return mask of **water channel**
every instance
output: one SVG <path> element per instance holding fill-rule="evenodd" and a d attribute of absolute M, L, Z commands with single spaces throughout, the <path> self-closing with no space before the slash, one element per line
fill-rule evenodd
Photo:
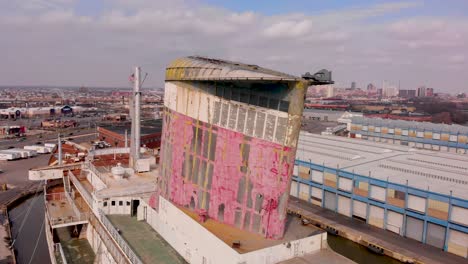
<path fill-rule="evenodd" d="M 44 201 L 43 194 L 39 193 L 37 196 L 30 198 L 9 211 L 9 215 L 11 226 L 12 237 L 15 239 L 14 245 L 16 256 L 17 264 L 47 264 L 51 263 L 45 235 L 44 218 Z"/>

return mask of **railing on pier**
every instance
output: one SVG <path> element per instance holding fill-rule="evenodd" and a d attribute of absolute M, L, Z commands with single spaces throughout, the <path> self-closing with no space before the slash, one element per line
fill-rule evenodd
<path fill-rule="evenodd" d="M 87 203 L 90 208 L 93 208 L 93 200 L 92 196 L 81 183 L 71 171 L 69 171 L 68 174 L 70 178 L 74 185 L 80 193 L 81 195 Z"/>
<path fill-rule="evenodd" d="M 60 257 L 62 262 L 60 263 L 64 264 L 67 264 L 67 261 L 61 244 L 59 243 L 55 243 L 54 246 L 54 251 L 58 253 Z"/>
<path fill-rule="evenodd" d="M 101 220 L 101 221 L 110 234 L 117 243 L 122 250 L 130 260 L 133 264 L 143 264 L 143 263 L 140 259 L 126 242 L 115 228 L 107 217 L 102 210 L 99 209 L 99 216 Z"/>

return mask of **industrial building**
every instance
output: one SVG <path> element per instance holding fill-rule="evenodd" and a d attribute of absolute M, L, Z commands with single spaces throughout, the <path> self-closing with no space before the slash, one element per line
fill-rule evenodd
<path fill-rule="evenodd" d="M 130 146 L 130 137 L 131 127 L 130 123 L 125 123 L 127 124 L 99 125 L 97 128 L 98 136 L 99 140 L 104 141 L 108 143 L 114 147 L 126 147 Z M 162 119 L 157 119 L 153 120 L 147 120 L 141 122 L 141 146 L 153 149 L 158 149 L 161 143 Z M 124 142 L 127 141 L 127 144 Z"/>
<path fill-rule="evenodd" d="M 26 132 L 26 128 L 25 126 L 13 125 L 6 125 L 4 126 L 0 126 L 0 138 L 5 138 L 10 137 L 21 136 L 25 134 Z"/>
<path fill-rule="evenodd" d="M 372 141 L 381 142 L 399 145 L 403 145 L 415 148 L 464 154 L 468 153 L 468 127 L 459 125 L 452 125 L 438 124 L 426 122 L 415 122 L 400 120 L 394 120 L 374 118 L 358 117 L 353 117 L 348 129 L 350 132 L 350 137 Z"/>
<path fill-rule="evenodd" d="M 38 107 L 22 108 L 18 108 L 14 107 L 5 109 L 0 109 L 0 118 L 9 119 L 14 119 L 24 117 L 30 118 L 39 117 L 43 117 L 61 115 L 75 114 L 87 110 L 86 108 L 79 106 L 73 106 L 66 105 L 62 106 Z"/>
<path fill-rule="evenodd" d="M 360 141 L 342 137 L 324 136 L 301 132 L 299 140 L 291 192 L 293 196 L 344 215 L 364 221 L 369 224 L 436 247 L 466 258 L 468 249 L 468 156 L 423 150 L 416 150 L 406 146 L 392 145 L 384 145 L 380 143 Z"/>

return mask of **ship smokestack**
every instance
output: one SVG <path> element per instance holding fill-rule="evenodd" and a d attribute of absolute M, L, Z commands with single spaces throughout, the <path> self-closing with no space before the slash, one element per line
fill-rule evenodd
<path fill-rule="evenodd" d="M 131 137 L 132 139 L 131 143 L 130 160 L 130 166 L 136 170 L 136 163 L 140 156 L 141 135 L 140 122 L 141 117 L 140 116 L 140 104 L 141 96 L 140 87 L 141 83 L 140 72 L 140 67 L 135 67 L 134 80 L 134 86 L 132 98 L 133 103 L 130 107 L 130 113 L 132 117 Z"/>
<path fill-rule="evenodd" d="M 58 134 L 58 145 L 57 143 L 58 151 L 58 165 L 61 166 L 62 164 L 62 144 L 60 134 Z"/>

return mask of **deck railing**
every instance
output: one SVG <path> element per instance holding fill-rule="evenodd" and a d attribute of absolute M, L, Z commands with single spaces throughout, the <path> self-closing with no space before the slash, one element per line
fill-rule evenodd
<path fill-rule="evenodd" d="M 101 172 L 90 162 L 85 162 L 84 165 L 84 167 L 96 175 L 102 182 L 106 187 L 107 185 L 107 180 L 105 175 Z"/>
<path fill-rule="evenodd" d="M 99 220 L 94 214 L 90 214 L 89 222 L 94 228 L 100 238 L 114 259 L 116 263 L 139 263 L 137 262 L 131 262 L 124 251 L 123 250 L 114 238 L 110 235 L 110 231 L 103 226 L 103 224 Z"/>
<path fill-rule="evenodd" d="M 71 180 L 77 189 L 88 204 L 89 208 L 93 208 L 93 199 L 91 195 L 71 171 L 69 171 L 68 174 Z"/>
<path fill-rule="evenodd" d="M 88 213 L 82 212 L 78 209 L 71 198 L 67 194 L 62 192 L 63 193 L 50 193 L 45 195 L 46 203 L 53 203 L 54 201 L 58 203 L 63 202 L 69 203 L 69 204 L 73 211 L 74 215 L 70 216 L 60 217 L 54 217 L 49 214 L 47 207 L 45 211 L 51 226 L 62 225 L 70 223 L 87 221 L 88 217 Z"/>
<path fill-rule="evenodd" d="M 55 242 L 54 247 L 55 252 L 57 252 L 61 258 L 63 264 L 67 264 L 67 261 L 61 244 L 60 243 L 56 243 Z"/>
<path fill-rule="evenodd" d="M 101 221 L 110 234 L 117 243 L 122 250 L 130 260 L 133 264 L 144 264 L 128 244 L 122 237 L 107 217 L 102 210 L 99 210 L 99 216 L 101 220 Z"/>

